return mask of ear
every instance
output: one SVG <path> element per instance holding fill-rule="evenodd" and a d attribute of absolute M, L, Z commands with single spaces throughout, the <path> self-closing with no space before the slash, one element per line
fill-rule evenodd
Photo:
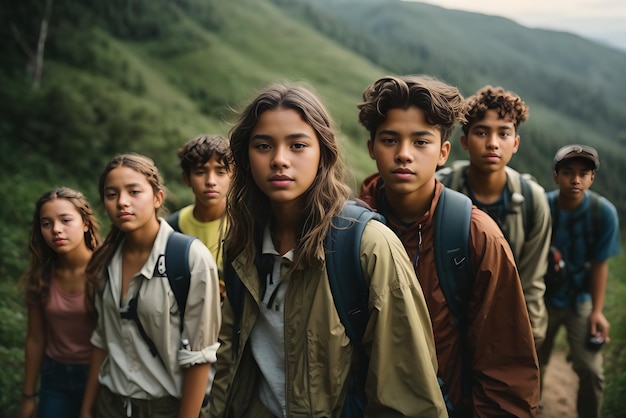
<path fill-rule="evenodd" d="M 440 154 L 438 162 L 437 161 L 437 166 L 440 167 L 444 166 L 448 159 L 450 152 L 451 147 L 451 143 L 447 140 L 443 142 L 443 143 L 440 150 Z"/>
<path fill-rule="evenodd" d="M 516 135 L 513 150 L 513 154 L 517 153 L 518 149 L 519 149 L 520 141 L 520 136 L 518 135 Z"/>
<path fill-rule="evenodd" d="M 556 184 L 558 184 L 558 175 L 557 171 L 553 171 L 553 182 Z"/>
<path fill-rule="evenodd" d="M 367 141 L 367 144 L 370 157 L 374 160 L 375 160 L 374 148 L 374 144 L 373 141 L 375 141 L 371 139 Z"/>
<path fill-rule="evenodd" d="M 163 190 L 159 190 L 156 194 L 155 192 L 154 201 L 154 205 L 155 209 L 158 208 L 159 208 L 163 205 L 164 199 L 164 192 Z"/>
<path fill-rule="evenodd" d="M 463 149 L 467 151 L 468 149 L 468 139 L 466 135 L 462 135 L 460 138 L 461 146 L 462 144 Z"/>
<path fill-rule="evenodd" d="M 181 176 L 183 181 L 186 186 L 191 187 L 190 183 L 189 176 L 187 173 L 183 172 Z"/>

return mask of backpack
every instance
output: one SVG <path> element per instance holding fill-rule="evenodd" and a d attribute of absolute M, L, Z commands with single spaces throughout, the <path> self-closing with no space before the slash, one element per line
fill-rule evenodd
<path fill-rule="evenodd" d="M 165 273 L 176 300 L 179 311 L 180 321 L 179 328 L 181 336 L 181 345 L 187 345 L 188 341 L 182 339 L 185 312 L 190 283 L 191 274 L 189 268 L 189 253 L 192 242 L 197 238 L 174 231 L 168 238 L 164 255 Z M 139 300 L 139 288 L 129 303 L 129 309 L 125 312 L 121 313 L 121 317 L 125 319 L 129 319 L 134 321 L 140 334 L 148 346 L 152 355 L 155 357 L 159 356 L 156 346 L 143 327 L 139 319 L 137 312 Z M 162 264 L 159 259 L 157 267 Z"/>
<path fill-rule="evenodd" d="M 362 344 L 362 339 L 368 319 L 368 303 L 369 286 L 364 277 L 360 262 L 360 245 L 362 233 L 368 221 L 374 219 L 384 223 L 384 217 L 364 206 L 359 201 L 349 201 L 344 207 L 340 215 L 334 217 L 333 223 L 337 228 L 332 227 L 325 241 L 327 274 L 336 309 L 348 336 L 353 343 L 360 362 L 367 361 Z M 465 325 L 464 315 L 472 282 L 469 252 L 469 234 L 472 205 L 471 200 L 463 194 L 444 187 L 435 214 L 436 225 L 435 244 L 435 254 L 438 276 L 446 300 L 458 326 Z M 241 281 L 230 264 L 226 263 L 224 267 L 227 297 L 231 304 L 234 316 L 233 327 L 233 356 L 236 356 L 239 348 L 239 326 L 243 309 L 244 288 Z M 366 400 L 364 386 L 366 368 L 361 365 L 349 375 L 348 392 L 341 417 L 363 416 Z M 448 409 L 453 410 L 452 406 L 446 398 L 447 392 L 443 387 L 444 383 L 440 381 Z M 258 270 L 261 262 L 258 250 L 255 262 Z M 337 280 L 341 277 L 347 280 Z"/>
<path fill-rule="evenodd" d="M 168 224 L 177 232 L 182 232 L 180 229 L 179 222 L 180 214 L 180 210 L 179 210 L 170 215 L 167 220 Z"/>
<path fill-rule="evenodd" d="M 536 182 L 535 177 L 529 173 L 519 173 L 521 194 L 524 198 L 520 205 L 522 215 L 523 229 L 527 235 L 534 228 L 535 224 L 534 197 L 531 182 Z M 464 175 L 465 169 L 469 163 L 466 161 L 457 161 L 452 167 L 444 167 L 436 172 L 436 176 L 445 186 L 454 190 L 458 189 Z M 462 170 L 457 168 L 462 166 Z"/>
<path fill-rule="evenodd" d="M 568 282 L 568 277 L 570 272 L 561 251 L 555 247 L 551 247 L 548 256 L 548 269 L 544 278 L 546 285 L 546 293 L 550 294 L 559 289 Z M 585 214 L 585 225 L 586 253 L 589 254 L 593 246 L 598 239 L 603 224 L 600 195 L 590 190 L 588 192 L 590 200 L 589 208 L 590 218 Z M 560 210 L 558 209 L 557 194 L 547 195 L 547 197 L 552 219 L 553 234 L 558 226 L 558 222 Z"/>

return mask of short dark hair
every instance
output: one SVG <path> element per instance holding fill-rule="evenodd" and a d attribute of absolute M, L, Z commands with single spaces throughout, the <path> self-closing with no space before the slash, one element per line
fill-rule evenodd
<path fill-rule="evenodd" d="M 185 175 L 189 176 L 193 168 L 204 164 L 214 156 L 216 156 L 218 162 L 222 163 L 228 171 L 231 171 L 232 165 L 232 157 L 229 140 L 224 136 L 213 134 L 202 134 L 189 141 L 182 147 L 178 151 L 178 157 L 180 161 L 180 165 Z"/>
<path fill-rule="evenodd" d="M 529 113 L 529 109 L 517 94 L 500 87 L 494 87 L 488 85 L 478 90 L 474 95 L 472 95 L 465 100 L 463 113 L 466 121 L 462 125 L 462 129 L 465 135 L 467 135 L 471 126 L 475 123 L 483 119 L 488 110 L 496 110 L 500 119 L 510 118 L 514 125 L 516 132 L 521 123 L 527 120 Z"/>
<path fill-rule="evenodd" d="M 386 120 L 388 111 L 396 108 L 407 109 L 413 106 L 423 111 L 428 124 L 440 127 L 442 143 L 449 138 L 453 131 L 456 122 L 461 121 L 463 100 L 458 88 L 447 84 L 433 77 L 425 75 L 414 75 L 410 76 L 387 76 L 379 79 L 369 86 L 363 93 L 363 103 L 359 104 L 359 121 L 370 133 L 370 139 L 374 139 L 377 128 Z"/>

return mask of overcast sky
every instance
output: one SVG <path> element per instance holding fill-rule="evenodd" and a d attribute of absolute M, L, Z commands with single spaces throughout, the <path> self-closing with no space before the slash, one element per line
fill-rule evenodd
<path fill-rule="evenodd" d="M 510 2 L 503 0 L 415 0 L 424 3 L 429 3 L 450 9 L 463 10 L 507 17 L 525 26 L 567 31 L 579 34 L 589 38 L 603 40 L 608 43 L 626 50 L 626 0 L 521 0 Z"/>

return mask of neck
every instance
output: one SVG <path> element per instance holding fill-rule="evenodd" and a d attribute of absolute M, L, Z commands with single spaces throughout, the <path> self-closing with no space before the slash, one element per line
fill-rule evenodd
<path fill-rule="evenodd" d="M 278 206 L 273 204 L 273 210 L 274 222 L 271 228 L 271 234 L 275 247 L 280 254 L 284 254 L 295 247 L 297 232 L 302 222 L 301 208 L 296 205 L 291 205 L 287 207 L 284 205 Z"/>
<path fill-rule="evenodd" d="M 212 205 L 204 205 L 196 200 L 193 211 L 193 215 L 195 219 L 201 222 L 210 222 L 221 218 L 224 214 L 226 210 L 226 198 Z"/>
<path fill-rule="evenodd" d="M 155 216 L 155 218 L 142 227 L 130 232 L 126 232 L 126 242 L 124 248 L 126 252 L 141 253 L 151 252 L 153 246 L 160 227 L 160 222 Z"/>
<path fill-rule="evenodd" d="M 559 208 L 565 211 L 569 212 L 574 210 L 579 207 L 582 202 L 584 198 L 585 194 L 583 194 L 578 198 L 569 198 L 561 193 L 559 193 L 558 198 L 558 202 Z"/>
<path fill-rule="evenodd" d="M 466 180 L 472 192 L 478 201 L 482 203 L 489 204 L 498 200 L 506 186 L 507 177 L 505 169 L 493 172 L 489 172 L 479 171 L 470 166 L 468 169 Z"/>
<path fill-rule="evenodd" d="M 433 179 L 414 192 L 409 194 L 390 193 L 388 189 L 385 189 L 385 195 L 393 216 L 398 220 L 407 224 L 417 222 L 429 210 L 435 193 L 435 180 Z"/>
<path fill-rule="evenodd" d="M 87 246 L 83 244 L 70 253 L 59 254 L 57 263 L 56 268 L 58 270 L 84 270 L 90 260 L 93 253 Z"/>

